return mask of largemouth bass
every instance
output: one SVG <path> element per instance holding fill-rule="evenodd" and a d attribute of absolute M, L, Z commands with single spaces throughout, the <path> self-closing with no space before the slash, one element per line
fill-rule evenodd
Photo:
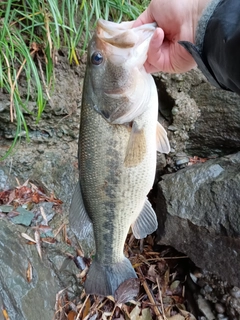
<path fill-rule="evenodd" d="M 70 225 L 81 239 L 91 234 L 93 228 L 96 249 L 96 253 L 89 270 L 85 284 L 85 289 L 88 294 L 95 294 L 104 296 L 113 295 L 120 284 L 130 278 L 135 278 L 136 274 L 129 260 L 125 257 L 123 252 L 125 239 L 131 225 L 135 238 L 143 238 L 157 229 L 157 221 L 155 213 L 146 197 L 152 186 L 154 180 L 156 165 L 156 150 L 167 154 L 170 150 L 167 135 L 163 127 L 157 122 L 158 110 L 158 97 L 156 87 L 152 76 L 146 73 L 143 65 L 146 60 L 149 43 L 155 29 L 155 24 L 148 24 L 132 29 L 132 21 L 119 24 L 102 20 L 98 20 L 96 32 L 89 44 L 88 55 L 83 91 L 79 141 L 79 160 L 80 178 L 74 194 L 70 210 Z"/>

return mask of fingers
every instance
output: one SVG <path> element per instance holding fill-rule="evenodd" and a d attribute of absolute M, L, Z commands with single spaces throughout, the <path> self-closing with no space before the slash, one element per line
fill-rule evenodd
<path fill-rule="evenodd" d="M 137 19 L 134 23 L 133 26 L 133 28 L 140 26 L 144 24 L 155 22 L 155 20 L 152 16 L 148 7 Z"/>
<path fill-rule="evenodd" d="M 156 30 L 155 30 L 149 45 L 149 54 L 155 56 L 159 54 L 159 51 L 161 46 L 163 42 L 164 37 L 164 33 L 163 29 L 162 29 L 158 27 Z"/>
<path fill-rule="evenodd" d="M 162 29 L 161 28 L 157 28 L 154 33 L 152 38 L 150 42 L 148 53 L 148 58 L 146 62 L 145 63 L 145 68 L 148 73 L 152 73 L 161 70 L 163 67 L 162 63 L 164 60 L 162 56 L 162 52 L 161 48 L 164 38 L 164 33 Z"/>

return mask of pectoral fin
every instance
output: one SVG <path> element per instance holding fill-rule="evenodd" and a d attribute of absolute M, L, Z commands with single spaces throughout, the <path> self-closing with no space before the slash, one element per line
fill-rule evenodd
<path fill-rule="evenodd" d="M 156 216 L 156 215 L 149 201 L 146 199 L 144 206 L 137 219 L 132 225 L 132 230 L 134 235 L 137 239 L 141 239 L 152 233 L 157 230 L 158 224 Z"/>
<path fill-rule="evenodd" d="M 69 217 L 69 221 L 70 227 L 73 232 L 76 236 L 78 240 L 79 240 L 86 251 L 92 251 L 95 245 L 94 240 L 93 232 L 93 228 L 91 220 L 88 215 L 85 208 L 84 204 L 80 187 L 80 183 L 78 182 L 75 189 L 70 208 Z"/>
<path fill-rule="evenodd" d="M 132 128 L 126 152 L 124 163 L 126 167 L 133 167 L 138 165 L 138 164 L 142 162 L 146 153 L 146 140 L 144 128 L 138 128 L 137 122 L 133 122 Z"/>
<path fill-rule="evenodd" d="M 156 137 L 157 145 L 157 151 L 161 152 L 162 153 L 166 153 L 166 154 L 170 152 L 170 146 L 166 131 L 165 130 L 162 125 L 158 122 L 157 123 Z"/>

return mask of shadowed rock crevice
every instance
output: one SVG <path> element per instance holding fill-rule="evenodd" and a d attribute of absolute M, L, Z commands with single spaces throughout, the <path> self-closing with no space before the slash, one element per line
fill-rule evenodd
<path fill-rule="evenodd" d="M 167 86 L 166 85 L 161 79 L 161 77 L 154 76 L 154 79 L 158 90 L 159 104 L 159 111 L 162 116 L 167 120 L 168 120 L 169 124 L 171 124 L 173 119 L 172 118 L 172 108 L 174 107 L 175 103 L 175 101 L 168 92 Z"/>

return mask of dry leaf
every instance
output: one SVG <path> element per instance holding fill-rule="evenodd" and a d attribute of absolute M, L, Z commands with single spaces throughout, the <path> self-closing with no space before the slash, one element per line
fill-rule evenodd
<path fill-rule="evenodd" d="M 147 273 L 147 278 L 153 282 L 156 283 L 156 281 L 157 273 L 155 267 L 156 269 L 156 265 L 150 265 L 150 266 Z"/>
<path fill-rule="evenodd" d="M 2 313 L 4 317 L 5 320 L 10 320 L 10 319 L 6 310 L 4 309 L 2 309 Z"/>
<path fill-rule="evenodd" d="M 72 310 L 68 313 L 67 318 L 69 320 L 75 320 L 75 318 L 77 314 L 75 311 Z"/>
<path fill-rule="evenodd" d="M 34 234 L 36 242 L 36 247 L 39 255 L 42 261 L 42 257 L 41 244 L 40 234 L 38 230 L 36 230 Z"/>
<path fill-rule="evenodd" d="M 130 315 L 130 319 L 133 320 L 140 320 L 140 314 L 141 310 L 139 306 L 138 305 L 131 311 Z"/>
<path fill-rule="evenodd" d="M 36 204 L 40 202 L 40 195 L 36 192 L 35 191 L 32 195 L 32 202 L 36 203 Z"/>
<path fill-rule="evenodd" d="M 40 206 L 40 211 L 44 221 L 46 225 L 48 225 L 48 221 L 44 210 L 42 206 Z"/>
<path fill-rule="evenodd" d="M 21 236 L 27 240 L 36 244 L 36 241 L 28 235 L 25 233 L 21 233 Z"/>
<path fill-rule="evenodd" d="M 40 226 L 32 227 L 32 229 L 37 230 L 44 233 L 51 231 L 52 229 L 50 226 L 46 225 L 38 225 Z"/>
<path fill-rule="evenodd" d="M 88 297 L 83 311 L 83 315 L 82 318 L 84 319 L 89 313 L 91 305 L 90 299 Z"/>
<path fill-rule="evenodd" d="M 183 315 L 186 320 L 196 320 L 196 319 L 190 312 L 183 310 L 179 310 L 182 315 Z"/>
<path fill-rule="evenodd" d="M 185 320 L 185 317 L 184 316 L 180 314 L 175 314 L 177 315 L 174 315 L 170 317 L 166 318 L 169 320 Z"/>
<path fill-rule="evenodd" d="M 138 295 L 140 286 L 140 280 L 135 278 L 131 279 L 129 279 L 123 282 L 118 288 L 115 293 L 115 295 L 114 297 L 116 302 L 120 304 L 120 303 L 124 303 L 128 302 L 132 300 Z"/>
<path fill-rule="evenodd" d="M 209 159 L 207 158 L 203 158 L 196 156 L 195 156 L 191 158 L 190 157 L 188 165 L 190 166 L 191 165 L 198 163 L 203 163 L 207 161 Z"/>
<path fill-rule="evenodd" d="M 26 277 L 28 282 L 30 283 L 32 280 L 32 266 L 30 262 L 28 262 L 28 267 L 26 273 Z"/>
<path fill-rule="evenodd" d="M 56 239 L 55 239 L 51 237 L 44 237 L 46 238 L 41 238 L 41 241 L 49 244 L 53 244 L 56 243 Z"/>

